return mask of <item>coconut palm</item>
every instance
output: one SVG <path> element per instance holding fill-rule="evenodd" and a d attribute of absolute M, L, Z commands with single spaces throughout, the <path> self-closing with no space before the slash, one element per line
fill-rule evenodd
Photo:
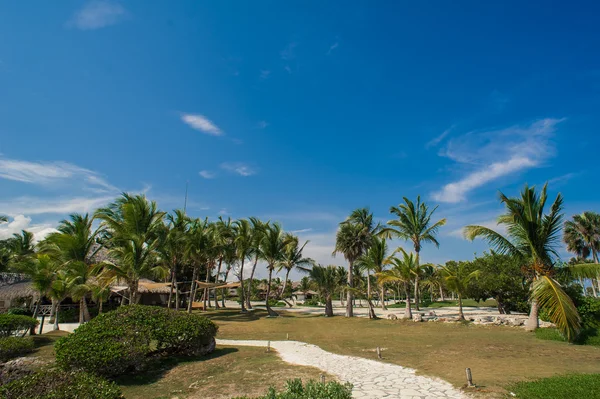
<path fill-rule="evenodd" d="M 263 222 L 259 219 L 255 217 L 250 217 L 249 220 L 251 224 L 252 228 L 252 250 L 251 250 L 254 260 L 251 271 L 246 296 L 246 305 L 248 309 L 252 309 L 251 300 L 251 290 L 253 286 L 254 275 L 258 262 L 261 258 L 261 253 L 260 248 L 261 242 L 269 225 L 269 222 Z"/>
<path fill-rule="evenodd" d="M 246 312 L 244 281 L 244 268 L 245 262 L 252 253 L 253 249 L 254 239 L 252 231 L 251 223 L 245 219 L 234 221 L 234 242 L 236 258 L 240 265 L 239 273 L 238 277 L 240 282 L 240 290 L 241 312 Z"/>
<path fill-rule="evenodd" d="M 357 260 L 357 264 L 360 269 L 366 271 L 367 275 L 367 297 L 369 301 L 371 297 L 371 284 L 370 277 L 372 273 L 376 274 L 384 271 L 385 266 L 385 260 L 387 256 L 387 245 L 386 240 L 375 237 L 372 244 L 365 254 Z M 386 310 L 384 299 L 385 295 L 385 290 L 383 285 L 379 284 L 381 306 L 382 310 Z"/>
<path fill-rule="evenodd" d="M 184 266 L 185 252 L 190 223 L 190 219 L 183 210 L 177 209 L 171 214 L 166 215 L 167 224 L 160 231 L 160 244 L 157 249 L 159 254 L 159 261 L 164 267 L 169 269 L 171 284 L 167 306 L 170 309 L 173 302 L 173 294 L 175 294 L 175 309 L 179 310 L 179 294 L 177 278 L 177 274 Z"/>
<path fill-rule="evenodd" d="M 398 218 L 387 222 L 387 226 L 383 228 L 379 234 L 384 237 L 389 238 L 395 237 L 412 242 L 414 249 L 417 269 L 419 269 L 421 248 L 424 243 L 431 243 L 439 248 L 439 243 L 436 238 L 439 228 L 446 224 L 446 218 L 433 222 L 432 217 L 437 208 L 437 206 L 430 210 L 428 206 L 420 200 L 419 195 L 415 203 L 405 197 L 403 199 L 405 203 L 390 207 L 390 212 Z M 414 287 L 415 307 L 419 311 L 419 282 L 421 273 L 419 270 L 414 277 Z"/>
<path fill-rule="evenodd" d="M 147 200 L 145 195 L 133 195 L 125 193 L 106 207 L 97 210 L 94 216 L 102 221 L 101 225 L 106 229 L 106 240 L 110 255 L 114 262 L 108 261 L 103 263 L 104 275 L 112 280 L 123 279 L 129 288 L 129 303 L 136 303 L 139 299 L 138 292 L 139 280 L 143 277 L 165 277 L 169 270 L 159 263 L 158 251 L 160 244 L 160 230 L 163 226 L 163 218 L 165 213 L 158 210 L 156 202 Z"/>
<path fill-rule="evenodd" d="M 447 288 L 451 291 L 456 293 L 458 297 L 459 311 L 459 320 L 464 321 L 465 319 L 463 311 L 462 300 L 463 297 L 471 280 L 478 278 L 480 271 L 478 270 L 468 271 L 466 262 L 456 262 L 452 261 L 445 264 L 447 265 L 440 266 L 440 271 Z"/>
<path fill-rule="evenodd" d="M 212 226 L 207 219 L 196 219 L 192 220 L 186 241 L 185 254 L 186 264 L 192 268 L 192 277 L 187 312 L 191 313 L 197 290 L 200 268 L 205 266 L 209 274 L 209 263 L 211 262 L 214 248 L 213 247 Z"/>
<path fill-rule="evenodd" d="M 62 220 L 57 228 L 58 231 L 47 236 L 45 240 L 40 243 L 39 247 L 41 252 L 48 254 L 56 260 L 64 269 L 69 271 L 69 276 L 72 280 L 71 295 L 73 300 L 80 302 L 80 308 L 79 323 L 89 321 L 90 317 L 86 301 L 86 297 L 90 290 L 91 277 L 95 277 L 95 266 L 93 260 L 94 256 L 101 247 L 96 243 L 102 228 L 93 229 L 93 219 L 87 214 L 71 214 L 69 220 Z"/>
<path fill-rule="evenodd" d="M 33 233 L 25 230 L 22 230 L 21 234 L 13 234 L 13 236 L 7 240 L 6 244 L 10 255 L 9 260 L 9 266 L 22 263 L 34 258 L 36 251 Z"/>
<path fill-rule="evenodd" d="M 398 248 L 393 254 L 400 252 L 403 257 L 398 257 L 393 255 L 387 258 L 384 263 L 391 266 L 391 270 L 385 270 L 376 274 L 379 284 L 382 285 L 388 283 L 401 283 L 406 296 L 406 304 L 404 318 L 412 319 L 412 314 L 410 302 L 411 301 L 410 292 L 410 285 L 414 280 L 419 268 L 417 257 L 412 253 L 407 253 L 403 248 Z"/>
<path fill-rule="evenodd" d="M 564 235 L 563 239 L 566 244 L 569 251 L 575 253 L 581 259 L 587 259 L 591 254 L 593 263 L 598 263 L 598 253 L 600 250 L 600 214 L 588 211 L 578 215 L 573 216 L 572 220 L 566 221 L 564 225 Z M 598 277 L 591 279 L 591 286 L 594 297 L 598 297 L 598 293 L 597 288 L 599 281 Z"/>
<path fill-rule="evenodd" d="M 269 302 L 271 290 L 272 278 L 272 274 L 276 267 L 284 260 L 286 248 L 290 243 L 290 237 L 284 233 L 280 225 L 276 223 L 268 225 L 260 242 L 259 249 L 262 259 L 264 259 L 267 264 L 268 273 L 266 299 L 265 299 L 267 311 L 269 315 L 274 317 L 279 315 L 271 309 Z"/>
<path fill-rule="evenodd" d="M 341 279 L 336 266 L 331 265 L 326 267 L 319 265 L 315 265 L 309 272 L 310 277 L 320 295 L 323 299 L 325 303 L 325 317 L 334 317 L 333 311 L 332 297 L 339 285 L 344 283 L 344 275 Z"/>
<path fill-rule="evenodd" d="M 471 240 L 480 237 L 487 241 L 498 252 L 511 255 L 520 260 L 526 277 L 532 282 L 530 315 L 526 325 L 526 330 L 533 331 L 539 326 L 538 313 L 540 308 L 545 309 L 551 320 L 568 340 L 573 340 L 580 329 L 580 319 L 576 308 L 571 299 L 565 292 L 560 284 L 554 277 L 556 263 L 559 257 L 557 252 L 563 215 L 562 213 L 563 197 L 559 193 L 551 206 L 548 213 L 544 213 L 547 200 L 547 183 L 540 192 L 526 184 L 519 197 L 510 198 L 500 193 L 500 199 L 507 211 L 498 218 L 498 224 L 504 226 L 507 232 L 505 236 L 485 226 L 467 226 L 464 230 L 465 237 Z M 589 273 L 598 269 L 594 265 L 577 265 L 569 268 L 574 273 Z"/>
<path fill-rule="evenodd" d="M 219 282 L 222 266 L 224 261 L 227 263 L 226 259 L 231 250 L 229 249 L 233 244 L 233 227 L 231 217 L 225 220 L 220 216 L 218 220 L 215 224 L 214 238 L 217 251 L 218 262 L 217 269 L 215 276 L 215 282 Z M 214 293 L 215 301 L 215 308 L 219 310 L 218 296 L 218 292 L 216 288 Z"/>
<path fill-rule="evenodd" d="M 99 315 L 103 313 L 103 304 L 109 299 L 111 291 L 110 286 L 105 280 L 101 279 L 97 279 L 89 285 L 91 294 L 91 298 L 98 306 Z"/>
<path fill-rule="evenodd" d="M 304 258 L 302 252 L 309 241 L 305 241 L 304 245 L 300 245 L 298 237 L 290 234 L 287 234 L 285 239 L 289 242 L 285 248 L 283 258 L 278 265 L 278 272 L 285 270 L 285 276 L 280 296 L 280 298 L 283 297 L 287 286 L 290 272 L 295 269 L 301 272 L 306 273 L 310 271 L 310 267 L 314 265 L 314 260 L 310 258 Z M 287 306 L 292 306 L 289 302 Z"/>

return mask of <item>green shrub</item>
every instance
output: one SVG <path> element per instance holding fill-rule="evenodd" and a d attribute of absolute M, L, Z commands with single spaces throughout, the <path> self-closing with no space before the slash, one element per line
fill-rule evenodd
<path fill-rule="evenodd" d="M 312 298 L 304 301 L 304 306 L 319 306 L 320 304 L 319 300 L 316 298 Z"/>
<path fill-rule="evenodd" d="M 19 399 L 24 398 L 37 399 L 123 399 L 124 397 L 117 385 L 102 378 L 94 375 L 83 372 L 65 372 L 57 370 L 45 371 L 33 374 L 12 382 L 0 387 L 0 398 L 5 399 Z"/>
<path fill-rule="evenodd" d="M 37 320 L 31 317 L 22 315 L 6 314 L 0 314 L 0 337 L 8 337 L 16 334 L 20 334 L 24 332 L 29 330 L 34 327 L 37 326 L 38 322 Z"/>
<path fill-rule="evenodd" d="M 18 315 L 30 316 L 31 317 L 33 316 L 33 312 L 27 308 L 21 307 L 15 307 L 8 309 L 7 314 Z"/>
<path fill-rule="evenodd" d="M 287 380 L 285 389 L 282 392 L 278 393 L 272 388 L 269 389 L 266 395 L 255 399 L 351 399 L 352 395 L 351 396 L 352 385 L 348 384 L 342 384 L 335 382 L 321 383 L 313 381 L 308 381 L 304 387 L 300 379 L 295 379 L 293 380 Z M 247 397 L 243 397 L 235 399 L 247 399 Z"/>
<path fill-rule="evenodd" d="M 169 355 L 174 354 L 190 356 L 201 355 L 211 352 L 214 348 L 214 337 L 217 331 L 217 326 L 205 317 L 152 306 L 130 305 L 98 316 L 80 327 L 71 335 L 61 338 L 55 345 L 57 364 L 64 369 L 81 369 L 109 377 L 129 372 L 136 373 L 145 368 L 152 355 Z"/>
<path fill-rule="evenodd" d="M 0 339 L 0 362 L 5 362 L 16 357 L 20 357 L 33 351 L 35 346 L 33 341 L 31 338 L 11 337 L 4 337 Z"/>

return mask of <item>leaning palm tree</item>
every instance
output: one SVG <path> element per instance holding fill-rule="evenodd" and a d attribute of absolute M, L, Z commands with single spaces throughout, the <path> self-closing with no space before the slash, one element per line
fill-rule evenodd
<path fill-rule="evenodd" d="M 387 244 L 385 239 L 380 239 L 375 237 L 371 246 L 364 255 L 357 260 L 357 264 L 359 268 L 367 272 L 367 297 L 369 301 L 371 297 L 371 283 L 370 279 L 371 273 L 377 274 L 385 270 L 385 260 L 387 256 Z M 386 310 L 384 298 L 385 296 L 385 290 L 383 284 L 379 284 L 381 307 L 382 310 Z"/>
<path fill-rule="evenodd" d="M 580 329 L 580 319 L 574 303 L 554 277 L 556 263 L 559 257 L 557 250 L 561 231 L 563 197 L 559 193 L 551 206 L 548 213 L 544 213 L 547 199 L 547 183 L 539 193 L 534 187 L 525 186 L 519 197 L 510 198 L 501 193 L 499 194 L 501 202 L 505 205 L 507 211 L 498 218 L 498 224 L 505 226 L 507 232 L 505 236 L 485 226 L 466 226 L 464 230 L 465 237 L 471 240 L 480 237 L 487 241 L 497 252 L 510 255 L 520 260 L 526 277 L 532 282 L 530 315 L 526 325 L 527 331 L 533 331 L 539 326 L 538 313 L 540 308 L 545 309 L 551 320 L 568 340 L 573 341 Z M 570 266 L 571 271 L 575 273 L 597 273 L 597 265 L 588 265 Z"/>
<path fill-rule="evenodd" d="M 600 250 L 600 214 L 588 211 L 578 215 L 573 216 L 572 220 L 566 221 L 564 227 L 564 235 L 563 239 L 566 244 L 569 251 L 575 253 L 579 259 L 587 259 L 591 254 L 593 263 L 598 263 L 598 253 Z M 591 279 L 591 286 L 594 297 L 598 297 L 598 292 L 597 287 L 600 280 L 597 276 Z M 582 286 L 585 294 L 585 288 L 582 282 Z"/>
<path fill-rule="evenodd" d="M 268 314 L 273 317 L 275 317 L 279 314 L 272 310 L 269 303 L 272 283 L 272 274 L 276 266 L 280 264 L 284 259 L 286 248 L 290 242 L 290 237 L 284 233 L 280 225 L 274 222 L 267 227 L 259 245 L 259 249 L 261 256 L 267 264 L 268 275 L 266 297 L 265 301 Z"/>
<path fill-rule="evenodd" d="M 158 249 L 160 245 L 160 231 L 165 213 L 158 210 L 156 202 L 147 200 L 145 195 L 133 195 L 125 193 L 106 207 L 98 209 L 94 216 L 101 221 L 102 227 L 106 229 L 105 237 L 111 258 L 115 260 L 114 262 L 107 261 L 103 263 L 104 275 L 113 280 L 124 280 L 129 289 L 129 303 L 133 304 L 139 302 L 138 289 L 140 277 L 164 277 L 168 274 L 168 270 L 158 262 Z"/>
<path fill-rule="evenodd" d="M 403 255 L 401 258 L 393 255 L 387 258 L 384 263 L 391 266 L 391 270 L 385 270 L 376 274 L 379 284 L 382 285 L 388 283 L 398 283 L 402 284 L 406 297 L 406 304 L 404 318 L 412 319 L 412 314 L 410 302 L 410 285 L 414 280 L 415 276 L 418 272 L 419 267 L 417 257 L 412 253 L 408 254 L 404 249 L 398 248 L 395 253 L 399 252 Z"/>
<path fill-rule="evenodd" d="M 333 311 L 332 297 L 339 285 L 344 283 L 344 278 L 341 279 L 336 266 L 331 265 L 326 267 L 319 265 L 315 265 L 310 271 L 310 277 L 320 295 L 323 299 L 325 303 L 325 317 L 334 317 Z"/>
<path fill-rule="evenodd" d="M 56 261 L 60 263 L 62 268 L 69 270 L 73 281 L 72 293 L 73 299 L 80 302 L 80 308 L 79 323 L 89 321 L 90 317 L 87 306 L 86 297 L 90 290 L 90 281 L 95 275 L 93 258 L 101 247 L 96 243 L 102 228 L 93 229 L 93 219 L 87 214 L 71 214 L 69 220 L 62 220 L 57 228 L 57 232 L 51 234 L 39 244 L 40 251 L 54 257 Z"/>
<path fill-rule="evenodd" d="M 420 200 L 419 195 L 415 203 L 405 197 L 403 199 L 405 203 L 390 207 L 390 213 L 395 214 L 398 218 L 387 222 L 387 226 L 383 228 L 379 234 L 384 237 L 389 238 L 395 237 L 412 242 L 416 256 L 416 265 L 419 266 L 422 244 L 427 243 L 432 243 L 439 248 L 439 243 L 436 238 L 439 228 L 446 224 L 446 219 L 444 218 L 434 222 L 431 219 L 438 206 L 430 210 L 428 206 Z M 420 271 L 414 277 L 414 293 L 416 310 L 419 310 L 419 285 Z"/>
<path fill-rule="evenodd" d="M 285 248 L 282 260 L 278 264 L 278 272 L 285 270 L 285 275 L 280 296 L 285 301 L 284 295 L 288 282 L 290 272 L 295 269 L 301 272 L 306 273 L 310 271 L 310 267 L 314 265 L 314 260 L 310 258 L 304 258 L 302 252 L 309 241 L 305 241 L 304 245 L 300 245 L 298 237 L 287 233 L 286 238 L 288 244 Z M 287 305 L 291 307 L 290 303 Z"/>
<path fill-rule="evenodd" d="M 253 239 L 254 241 L 251 225 L 249 221 L 245 219 L 234 221 L 234 243 L 236 259 L 240 265 L 239 273 L 238 277 L 240 282 L 240 292 L 241 312 L 246 313 L 244 283 L 244 268 L 245 262 L 251 254 L 253 249 Z"/>
<path fill-rule="evenodd" d="M 471 280 L 478 278 L 480 271 L 478 270 L 468 271 L 465 262 L 456 262 L 453 261 L 445 263 L 447 264 L 439 267 L 447 288 L 457 294 L 459 307 L 459 320 L 463 321 L 465 320 L 462 303 L 462 299 L 466 292 L 469 284 Z"/>

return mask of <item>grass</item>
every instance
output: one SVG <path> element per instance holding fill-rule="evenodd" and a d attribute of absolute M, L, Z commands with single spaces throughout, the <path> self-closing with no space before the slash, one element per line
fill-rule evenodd
<path fill-rule="evenodd" d="M 600 375 L 596 374 L 594 375 L 567 375 L 541 379 L 534 381 L 516 383 L 508 389 L 515 394 L 518 399 L 566 399 L 575 398 L 600 399 Z"/>
<path fill-rule="evenodd" d="M 506 393 L 505 387 L 525 379 L 535 379 L 570 373 L 600 373 L 600 351 L 597 347 L 572 345 L 563 342 L 538 340 L 534 334 L 526 333 L 523 329 L 511 327 L 466 325 L 455 323 L 415 323 L 411 321 L 394 321 L 383 319 L 372 321 L 365 318 L 355 318 L 349 319 L 342 317 L 325 318 L 320 316 L 283 312 L 280 318 L 265 318 L 265 313 L 260 310 L 241 315 L 237 309 L 205 313 L 220 326 L 219 334 L 220 338 L 243 339 L 283 340 L 289 332 L 290 339 L 312 343 L 334 353 L 376 359 L 375 347 L 379 346 L 383 348 L 384 361 L 416 369 L 419 374 L 440 377 L 459 387 L 465 384 L 465 367 L 471 367 L 474 381 L 480 387 L 479 392 L 499 397 Z"/>
<path fill-rule="evenodd" d="M 489 299 L 482 302 L 478 302 L 474 300 L 470 299 L 464 299 L 463 302 L 463 307 L 497 307 L 497 302 L 493 299 Z M 444 301 L 438 301 L 434 302 L 430 305 L 423 308 L 435 308 L 454 307 L 458 307 L 458 300 L 446 300 Z M 386 306 L 389 308 L 405 308 L 405 302 L 401 302 L 393 304 Z M 411 306 L 414 308 L 414 305 Z"/>
<path fill-rule="evenodd" d="M 600 347 L 600 328 L 586 328 L 583 332 L 578 340 L 577 338 L 576 344 L 581 345 L 587 345 L 596 346 Z M 566 342 L 565 338 L 559 333 L 557 329 L 553 328 L 541 328 L 536 330 L 535 334 L 538 339 L 545 340 L 557 341 Z"/>

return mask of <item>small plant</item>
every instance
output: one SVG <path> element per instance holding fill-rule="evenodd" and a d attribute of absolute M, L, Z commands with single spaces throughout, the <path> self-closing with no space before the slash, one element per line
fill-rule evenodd
<path fill-rule="evenodd" d="M 314 381 L 308 381 L 304 386 L 300 379 L 295 379 L 286 381 L 286 386 L 283 391 L 278 393 L 274 388 L 270 388 L 265 396 L 260 397 L 255 399 L 351 399 L 352 384 L 342 384 L 335 382 L 322 383 Z M 247 397 L 235 398 L 238 399 L 248 399 Z"/>
<path fill-rule="evenodd" d="M 19 357 L 32 352 L 35 346 L 33 340 L 29 338 L 11 337 L 4 337 L 0 339 L 0 362 L 5 362 L 14 358 Z"/>
<path fill-rule="evenodd" d="M 8 337 L 13 335 L 17 335 L 29 330 L 34 327 L 37 326 L 38 322 L 37 320 L 31 317 L 22 315 L 8 314 L 0 314 L 0 337 Z"/>
<path fill-rule="evenodd" d="M 0 387 L 0 398 L 5 399 L 19 399 L 23 398 L 38 399 L 124 399 L 119 387 L 115 384 L 95 375 L 79 371 L 73 372 L 65 372 L 58 370 L 45 371 L 29 375 Z"/>

